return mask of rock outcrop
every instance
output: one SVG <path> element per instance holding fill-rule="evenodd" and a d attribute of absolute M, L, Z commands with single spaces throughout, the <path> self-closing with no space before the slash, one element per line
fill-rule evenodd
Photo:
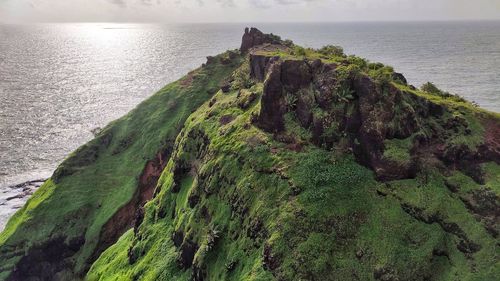
<path fill-rule="evenodd" d="M 265 34 L 261 32 L 261 31 L 257 29 L 252 27 L 253 28 L 246 28 L 243 36 L 241 45 L 240 50 L 243 53 L 249 51 L 252 47 L 262 45 L 266 43 L 271 44 L 280 44 L 281 42 L 280 38 L 277 36 L 270 34 Z"/>
<path fill-rule="evenodd" d="M 258 123 L 261 128 L 272 133 L 278 133 L 285 130 L 284 115 L 289 112 L 293 113 L 304 128 L 312 131 L 314 143 L 319 146 L 330 146 L 339 140 L 341 135 L 347 136 L 350 141 L 350 146 L 360 163 L 373 169 L 380 180 L 390 180 L 415 177 L 421 163 L 416 155 L 424 150 L 443 160 L 448 166 L 460 169 L 481 183 L 481 177 L 479 164 L 490 161 L 500 161 L 499 144 L 483 145 L 472 151 L 468 147 L 452 145 L 443 150 L 446 145 L 446 130 L 453 128 L 466 130 L 468 125 L 465 123 L 447 121 L 440 127 L 428 127 L 426 119 L 440 119 L 447 110 L 444 106 L 424 99 L 408 91 L 401 90 L 393 84 L 377 82 L 366 74 L 352 73 L 346 78 L 340 79 L 339 64 L 325 63 L 320 60 L 296 59 L 282 59 L 278 57 L 262 55 L 260 48 L 250 54 L 250 73 L 255 80 L 264 82 L 264 86 Z M 407 139 L 413 135 L 432 130 L 432 135 L 420 135 L 412 141 L 412 154 L 398 161 L 384 157 L 387 140 Z M 400 73 L 392 73 L 395 80 L 406 85 L 406 80 Z M 324 114 L 320 117 L 312 113 L 318 107 Z M 276 50 L 282 50 L 282 45 L 275 45 Z M 348 93 L 348 99 L 340 95 Z M 326 132 L 334 127 L 333 133 Z M 266 46 L 267 51 L 273 47 Z"/>

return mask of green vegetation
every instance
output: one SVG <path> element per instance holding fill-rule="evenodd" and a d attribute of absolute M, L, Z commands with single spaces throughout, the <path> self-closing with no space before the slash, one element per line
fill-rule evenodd
<path fill-rule="evenodd" d="M 250 66 L 249 67 L 249 62 L 247 58 L 240 67 L 232 74 L 232 78 L 233 80 L 231 86 L 232 90 L 242 89 L 249 88 L 253 85 L 253 81 L 250 77 L 250 74 L 248 70 Z"/>
<path fill-rule="evenodd" d="M 158 152 L 171 149 L 176 137 L 187 117 L 200 105 L 211 97 L 218 89 L 219 83 L 233 71 L 241 62 L 238 56 L 233 63 L 227 65 L 216 62 L 191 72 L 184 78 L 165 87 L 124 117 L 110 124 L 100 132 L 96 138 L 73 153 L 58 167 L 51 180 L 47 181 L 32 197 L 21 210 L 13 216 L 0 236 L 0 257 L 1 262 L 0 279 L 5 279 L 12 268 L 20 259 L 24 251 L 33 246 L 43 246 L 44 242 L 61 236 L 68 244 L 71 240 L 84 238 L 86 242 L 75 257 L 74 267 L 76 272 L 84 271 L 90 265 L 86 264 L 96 248 L 103 225 L 124 205 L 131 200 L 138 187 L 138 179 L 147 161 L 153 159 Z M 11 247 L 17 244 L 16 255 L 1 255 Z M 218 59 L 222 58 L 228 54 L 223 54 Z"/>
<path fill-rule="evenodd" d="M 433 83 L 429 82 L 427 82 L 421 86 L 421 90 L 428 93 L 453 100 L 457 102 L 467 103 L 467 101 L 462 97 L 456 94 L 454 95 L 443 91 L 438 88 Z M 474 106 L 478 106 L 477 105 L 473 103 Z"/>
<path fill-rule="evenodd" d="M 269 80 L 258 81 L 250 76 L 250 60 L 233 53 L 222 54 L 212 62 L 163 89 L 128 115 L 105 128 L 93 141 L 79 149 L 60 166 L 54 176 L 37 191 L 25 207 L 12 218 L 0 238 L 1 279 L 5 279 L 24 253 L 51 237 L 63 234 L 67 241 L 84 233 L 86 242 L 74 256 L 76 262 L 58 279 L 81 278 L 88 280 L 420 280 L 496 280 L 500 273 L 498 254 L 498 225 L 491 215 L 497 210 L 500 191 L 500 165 L 475 153 L 492 142 L 486 136 L 489 126 L 498 126 L 498 115 L 484 111 L 452 96 L 440 94 L 429 85 L 419 90 L 395 80 L 393 68 L 352 56 L 345 56 L 341 48 L 330 46 L 317 50 L 303 48 L 287 43 L 286 48 L 255 50 L 255 54 L 277 57 L 280 62 L 291 60 L 296 64 L 283 71 L 275 83 L 284 83 L 283 75 L 289 70 L 300 81 L 303 60 L 311 64 L 319 59 L 331 71 L 315 80 L 328 81 L 322 89 L 311 84 L 293 91 L 295 85 L 279 84 L 269 97 Z M 118 209 L 130 201 L 137 189 L 140 174 L 147 162 L 161 151 L 168 152 L 152 197 L 136 215 L 137 222 L 90 264 L 86 263 L 92 254 L 103 226 Z M 283 129 L 274 131 L 262 129 L 262 115 L 267 102 L 276 105 L 267 115 L 282 118 Z M 221 83 L 231 83 L 227 90 L 219 90 Z M 84 276 L 69 275 L 72 268 Z M 472 154 L 477 162 L 465 162 Z M 390 169 L 388 177 L 379 177 Z M 12 255 L 16 246 L 20 254 Z"/>
<path fill-rule="evenodd" d="M 399 139 L 385 140 L 384 145 L 385 143 L 384 158 L 389 160 L 404 163 L 410 162 L 410 151 L 413 142 L 412 138 L 403 139 L 403 140 Z"/>
<path fill-rule="evenodd" d="M 319 49 L 318 52 L 326 56 L 344 56 L 344 51 L 342 47 L 338 46 L 331 45 L 327 45 Z"/>

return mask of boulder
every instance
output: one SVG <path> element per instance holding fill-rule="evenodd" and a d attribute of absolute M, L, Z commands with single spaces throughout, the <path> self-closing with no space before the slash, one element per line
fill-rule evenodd
<path fill-rule="evenodd" d="M 404 85 L 407 85 L 407 81 L 403 74 L 402 73 L 394 72 L 392 74 L 392 79 L 398 82 L 399 82 Z"/>

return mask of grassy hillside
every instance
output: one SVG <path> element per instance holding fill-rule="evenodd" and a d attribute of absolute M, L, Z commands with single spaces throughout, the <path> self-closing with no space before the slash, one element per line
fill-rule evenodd
<path fill-rule="evenodd" d="M 485 124 L 499 125 L 498 115 L 483 111 L 455 96 L 425 92 L 411 87 L 393 78 L 393 69 L 380 65 L 372 65 L 361 59 L 336 53 L 290 48 L 269 51 L 268 47 L 250 53 L 250 65 L 245 64 L 233 75 L 244 78 L 227 93 L 219 92 L 189 117 L 177 139 L 174 152 L 161 177 L 154 198 L 146 204 L 142 223 L 126 233 L 95 262 L 87 276 L 88 280 L 495 280 L 500 273 L 498 256 L 498 217 L 491 213 L 498 213 L 499 180 L 500 168 L 497 158 L 484 160 L 479 166 L 481 174 L 480 184 L 465 174 L 471 172 L 432 155 L 415 153 L 414 148 L 423 135 L 451 150 L 466 143 L 473 151 L 485 143 Z M 431 103 L 444 112 L 436 116 L 418 116 L 415 131 L 402 136 L 385 139 L 381 158 L 387 166 L 394 165 L 401 176 L 381 179 L 378 167 L 362 161 L 356 154 L 356 139 L 361 137 L 361 129 L 350 131 L 335 115 L 336 111 L 356 113 L 363 106 L 361 92 L 354 90 L 352 71 L 378 84 L 377 95 L 397 95 L 400 99 L 392 102 L 396 114 L 387 125 L 369 119 L 362 121 L 372 126 L 403 127 L 397 115 L 420 110 L 421 104 Z M 281 105 L 265 97 L 273 78 L 273 66 L 268 65 L 264 82 L 254 77 L 248 81 L 255 63 L 262 56 L 279 58 L 273 62 L 291 66 L 290 61 L 313 61 L 319 59 L 328 64 L 334 64 L 335 82 L 339 87 L 330 93 L 333 101 L 327 106 L 319 105 L 317 97 L 308 99 L 313 118 L 332 125 L 317 138 L 313 120 L 307 128 L 300 119 L 303 111 L 297 110 L 302 98 L 317 90 L 318 83 L 296 91 L 284 84 L 284 129 L 265 128 L 262 116 L 272 116 L 262 111 L 266 102 L 271 102 L 275 113 Z M 454 116 L 463 116 L 470 131 L 466 136 L 458 129 L 448 129 L 446 123 Z M 405 166 L 418 158 L 422 163 L 413 174 L 404 175 Z M 286 80 L 286 69 L 282 67 L 279 80 Z M 295 75 L 294 81 L 301 80 L 301 75 Z M 385 111 L 394 110 L 386 103 Z M 490 224 L 491 215 L 496 221 Z"/>
<path fill-rule="evenodd" d="M 407 84 L 406 79 L 390 67 L 344 54 L 339 47 L 330 46 L 317 50 L 305 49 L 253 29 L 245 32 L 240 52 L 229 52 L 208 60 L 208 64 L 165 88 L 128 115 L 107 127 L 98 137 L 69 157 L 54 175 L 12 219 L 0 237 L 1 279 L 68 280 L 81 276 L 88 280 L 472 280 L 496 280 L 500 273 L 499 251 L 500 167 L 500 115 L 483 110 L 457 96 L 442 91 L 429 84 L 419 89 Z"/>
<path fill-rule="evenodd" d="M 104 250 L 102 245 L 112 243 L 127 229 L 132 226 L 136 210 L 140 207 L 141 200 L 137 200 L 131 205 L 135 198 L 140 196 L 139 191 L 141 175 L 145 174 L 147 161 L 162 157 L 168 159 L 176 137 L 187 117 L 218 90 L 222 81 L 240 64 L 240 56 L 233 52 L 228 52 L 210 60 L 205 66 L 191 72 L 183 78 L 165 87 L 124 117 L 108 125 L 97 137 L 74 152 L 60 165 L 54 174 L 10 220 L 0 237 L 0 279 L 24 280 L 28 275 L 41 276 L 49 279 L 56 278 L 55 274 L 63 279 L 73 279 L 86 272 L 92 262 Z M 112 231 L 102 231 L 107 224 Z M 129 210 L 120 213 L 122 206 Z M 118 218 L 112 218 L 118 214 Z"/>

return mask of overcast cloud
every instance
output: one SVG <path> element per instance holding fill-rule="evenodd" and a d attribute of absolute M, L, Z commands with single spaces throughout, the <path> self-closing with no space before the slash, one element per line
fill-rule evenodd
<path fill-rule="evenodd" d="M 0 22 L 78 22 L 82 21 L 105 22 L 115 21 L 122 22 L 236 22 L 343 21 L 397 21 L 420 20 L 465 20 L 500 19 L 500 0 L 0 0 Z"/>

